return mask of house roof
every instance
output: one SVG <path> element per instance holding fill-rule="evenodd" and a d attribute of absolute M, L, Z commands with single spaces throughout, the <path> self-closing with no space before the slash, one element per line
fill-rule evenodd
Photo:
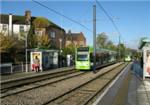
<path fill-rule="evenodd" d="M 69 40 L 74 40 L 72 41 L 77 40 L 82 40 L 82 39 L 86 40 L 86 39 L 82 32 L 78 33 L 68 33 L 67 36 L 68 41 Z"/>
<path fill-rule="evenodd" d="M 150 45 L 150 39 L 146 37 L 142 38 L 139 45 L 139 49 L 141 49 L 145 46 L 146 46 Z"/>
<path fill-rule="evenodd" d="M 25 17 L 23 16 L 16 15 L 12 15 L 12 23 L 15 24 L 25 24 Z M 9 15 L 5 14 L 0 14 L 0 23 L 7 24 L 9 24 Z M 32 21 L 37 17 L 31 17 L 31 24 L 32 22 Z"/>
<path fill-rule="evenodd" d="M 16 15 L 12 15 L 12 23 L 15 24 L 25 24 L 25 16 Z M 9 15 L 7 14 L 0 14 L 0 23 L 7 24 L 9 24 Z M 64 31 L 65 30 L 54 23 L 52 21 L 48 20 L 50 24 L 49 23 L 49 27 L 54 27 L 60 29 Z M 33 17 L 32 15 L 31 20 L 31 25 L 32 23 L 37 17 Z"/>

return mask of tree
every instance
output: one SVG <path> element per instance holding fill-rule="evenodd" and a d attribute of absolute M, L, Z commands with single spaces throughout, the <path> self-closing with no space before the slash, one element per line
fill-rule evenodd
<path fill-rule="evenodd" d="M 142 52 L 137 50 L 131 49 L 130 48 L 130 52 L 132 53 L 132 58 L 135 59 L 141 59 L 142 57 Z"/>
<path fill-rule="evenodd" d="M 41 17 L 37 17 L 33 22 L 34 27 L 37 28 L 44 28 L 49 26 L 50 24 L 48 19 Z"/>
<path fill-rule="evenodd" d="M 8 35 L 4 35 L 4 33 L 0 32 L 0 50 L 1 54 L 3 52 L 9 52 L 10 48 L 11 48 L 15 46 L 15 41 L 13 37 L 12 39 L 12 37 Z"/>
<path fill-rule="evenodd" d="M 108 39 L 107 35 L 105 35 L 107 34 L 103 32 L 103 33 L 98 34 L 97 38 L 96 43 L 99 48 L 106 48 L 107 43 Z"/>
<path fill-rule="evenodd" d="M 42 35 L 40 36 L 36 36 L 38 46 L 37 44 L 38 49 L 39 48 L 45 49 L 49 49 L 51 46 L 50 39 L 48 35 Z"/>
<path fill-rule="evenodd" d="M 28 39 L 28 48 L 36 48 L 37 46 L 37 39 L 35 33 L 34 35 L 34 31 L 35 27 L 33 26 L 31 26 L 29 31 L 28 34 L 27 41 Z"/>
<path fill-rule="evenodd" d="M 22 52 L 23 52 L 23 51 L 25 47 L 25 41 L 20 39 L 20 40 L 16 37 L 7 35 L 2 33 L 1 31 L 0 36 L 0 54 L 1 52 L 3 58 L 3 55 L 5 59 L 5 56 L 9 56 L 12 57 L 8 59 L 13 59 L 14 63 L 20 62 L 18 61 L 21 60 L 23 61 L 23 59 L 19 59 L 22 57 L 17 55 L 19 54 L 17 53 Z M 5 61 L 4 58 L 3 61 Z M 24 58 L 23 56 L 22 58 Z"/>
<path fill-rule="evenodd" d="M 50 48 L 52 44 L 51 45 L 50 39 L 48 35 L 42 33 L 42 35 L 35 35 L 31 34 L 30 37 L 31 40 L 29 44 L 30 44 L 31 47 L 36 47 L 44 49 L 49 49 Z M 49 26 L 50 24 L 49 20 L 45 18 L 41 17 L 37 17 L 33 22 L 33 27 L 32 27 L 34 30 L 41 31 L 45 32 L 45 28 Z"/>
<path fill-rule="evenodd" d="M 74 55 L 75 55 L 75 46 L 73 44 L 69 44 L 68 46 L 63 49 L 63 53 L 62 53 L 65 57 L 67 54 Z"/>
<path fill-rule="evenodd" d="M 125 52 L 126 48 L 124 44 L 123 43 L 119 43 L 121 44 L 118 44 L 118 50 L 120 54 L 120 58 L 124 58 L 125 56 Z"/>

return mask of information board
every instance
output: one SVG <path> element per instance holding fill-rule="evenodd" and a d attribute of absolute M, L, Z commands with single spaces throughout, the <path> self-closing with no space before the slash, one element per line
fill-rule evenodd
<path fill-rule="evenodd" d="M 143 50 L 143 59 L 144 63 L 143 74 L 144 80 L 145 78 L 146 77 L 150 77 L 150 47 L 144 47 Z"/>
<path fill-rule="evenodd" d="M 43 70 L 42 65 L 42 52 L 38 51 L 40 52 L 31 52 L 31 70 L 34 70 L 34 66 L 33 66 L 35 62 L 34 63 L 35 59 L 39 60 L 39 68 L 41 72 Z"/>

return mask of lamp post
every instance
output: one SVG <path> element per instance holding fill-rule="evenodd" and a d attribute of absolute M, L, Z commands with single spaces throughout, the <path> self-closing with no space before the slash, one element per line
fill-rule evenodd
<path fill-rule="evenodd" d="M 27 55 L 27 46 L 28 48 L 27 41 L 27 37 L 28 39 L 27 35 L 28 37 L 27 32 L 26 30 L 26 35 L 25 46 L 25 50 L 26 62 L 26 72 L 28 72 L 28 69 L 27 58 L 28 60 Z M 26 26 L 27 26 L 27 25 L 26 24 Z"/>
<path fill-rule="evenodd" d="M 28 34 L 30 27 L 29 25 L 31 24 L 31 11 L 25 11 L 25 16 L 26 30 L 26 34 L 25 45 L 25 49 L 26 63 L 26 72 L 28 72 L 28 63 L 27 65 L 28 55 L 27 57 L 28 53 L 27 55 L 28 42 L 27 44 L 28 40 Z"/>
<path fill-rule="evenodd" d="M 61 51 L 62 47 L 62 39 L 60 38 L 59 40 L 60 44 L 60 60 L 59 58 L 60 62 L 60 68 L 62 65 L 61 66 L 62 62 L 61 59 L 62 61 L 61 56 L 62 49 Z"/>
<path fill-rule="evenodd" d="M 29 29 L 29 25 L 27 23 L 26 28 L 26 35 L 25 46 L 25 50 L 26 62 L 26 72 L 28 72 L 28 35 Z"/>
<path fill-rule="evenodd" d="M 60 45 L 60 51 L 61 53 L 62 45 L 62 39 L 61 38 L 59 39 Z"/>

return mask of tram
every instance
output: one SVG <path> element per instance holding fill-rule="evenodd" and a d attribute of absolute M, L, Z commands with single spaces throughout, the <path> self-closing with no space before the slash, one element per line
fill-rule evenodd
<path fill-rule="evenodd" d="M 75 69 L 80 70 L 92 70 L 93 66 L 93 48 L 89 47 L 80 47 L 76 49 L 75 60 Z M 109 49 L 104 49 L 100 48 L 102 49 L 96 49 L 96 67 L 101 66 L 108 63 L 114 62 L 116 61 L 117 53 L 115 51 L 107 50 Z"/>
<path fill-rule="evenodd" d="M 90 48 L 88 47 L 80 47 L 78 48 L 77 48 L 75 56 L 75 68 L 78 70 L 89 70 L 91 68 L 91 64 L 90 59 L 91 61 L 90 56 Z"/>
<path fill-rule="evenodd" d="M 124 59 L 125 62 L 130 62 L 132 60 L 130 55 L 126 55 Z"/>

